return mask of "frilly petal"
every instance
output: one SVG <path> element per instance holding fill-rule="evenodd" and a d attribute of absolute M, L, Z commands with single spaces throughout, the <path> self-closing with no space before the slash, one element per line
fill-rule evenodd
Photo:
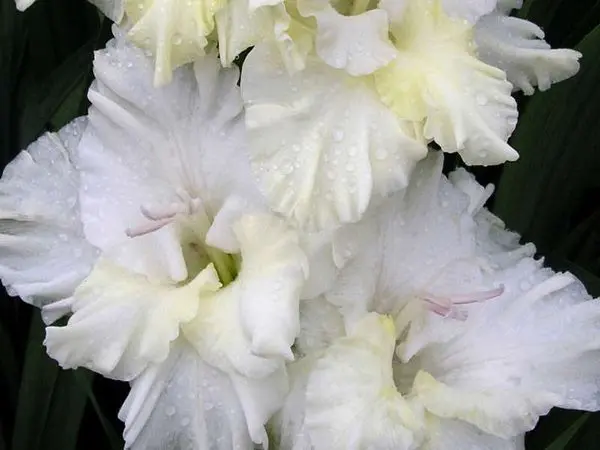
<path fill-rule="evenodd" d="M 154 84 L 158 86 L 171 82 L 173 69 L 198 59 L 206 53 L 204 48 L 208 45 L 207 37 L 213 30 L 215 25 L 214 18 L 215 13 L 227 5 L 227 0 L 196 0 L 182 1 L 160 0 L 146 0 L 142 2 L 135 0 L 124 0 L 126 14 L 132 25 L 128 32 L 128 36 L 136 45 L 145 49 L 154 56 L 155 62 Z"/>
<path fill-rule="evenodd" d="M 439 417 L 461 420 L 474 425 L 485 432 L 489 433 L 504 439 L 509 439 L 534 427 L 540 415 L 547 414 L 558 398 L 549 393 L 540 393 L 534 396 L 515 391 L 510 392 L 502 391 L 473 393 L 468 389 L 454 389 L 438 381 L 426 372 L 419 372 L 415 379 L 411 393 L 417 397 L 427 410 Z"/>
<path fill-rule="evenodd" d="M 88 275 L 97 257 L 97 249 L 85 240 L 80 215 L 80 205 L 78 200 L 79 176 L 73 165 L 77 146 L 87 125 L 86 119 L 77 119 L 56 133 L 47 133 L 33 143 L 6 166 L 0 182 L 0 276 L 10 295 L 19 295 L 24 301 L 40 307 L 71 296 L 79 283 Z M 66 312 L 68 309 L 62 308 L 52 316 L 56 319 Z"/>
<path fill-rule="evenodd" d="M 431 415 L 427 415 L 428 427 L 427 440 L 421 450 L 525 450 L 523 436 L 511 439 L 503 439 L 483 432 L 469 423 L 457 420 L 443 419 Z"/>
<path fill-rule="evenodd" d="M 152 62 L 141 50 L 126 42 L 124 36 L 116 28 L 116 38 L 107 44 L 107 48 L 96 53 L 94 64 L 96 79 L 88 94 L 92 104 L 89 115 L 90 125 L 79 147 L 77 166 L 81 173 L 80 199 L 85 233 L 89 241 L 105 251 L 129 241 L 126 229 L 148 222 L 141 208 L 168 209 L 175 205 L 186 206 L 180 192 L 198 197 L 206 209 L 216 214 L 231 195 L 253 200 L 259 199 L 246 154 L 241 99 L 237 85 L 238 69 L 222 69 L 215 55 L 209 55 L 194 64 L 176 71 L 173 83 L 157 90 L 152 86 Z M 154 246 L 146 245 L 147 253 Z"/>
<path fill-rule="evenodd" d="M 320 58 L 333 68 L 343 69 L 351 75 L 356 76 L 367 75 L 386 65 L 396 56 L 397 52 L 389 40 L 387 11 L 380 9 L 371 10 L 358 15 L 345 16 L 337 12 L 331 5 L 305 1 L 299 4 L 305 6 L 301 9 L 302 15 L 315 17 L 317 22 L 316 51 Z"/>
<path fill-rule="evenodd" d="M 425 155 L 425 146 L 404 133 L 401 122 L 382 104 L 369 86 L 360 80 L 354 80 L 342 71 L 336 70 L 317 60 L 310 59 L 305 70 L 295 75 L 288 76 L 276 49 L 258 45 L 247 57 L 242 78 L 242 94 L 247 105 L 246 120 L 252 147 L 252 160 L 261 185 L 274 209 L 310 228 L 334 228 L 340 223 L 357 221 L 363 214 L 373 193 L 384 194 L 406 186 L 409 174 L 415 162 Z"/>
<path fill-rule="evenodd" d="M 216 13 L 215 18 L 217 26 L 220 60 L 225 67 L 229 66 L 240 53 L 250 47 L 264 41 L 276 41 L 282 43 L 287 40 L 291 51 L 298 43 L 294 42 L 287 33 L 292 21 L 283 3 L 278 0 L 258 4 L 249 0 L 229 0 L 227 7 L 223 8 Z"/>
<path fill-rule="evenodd" d="M 234 228 L 241 248 L 242 265 L 238 278 L 235 282 L 240 285 L 240 310 L 242 325 L 252 344 L 252 352 L 261 356 L 293 358 L 291 348 L 299 331 L 299 299 L 301 287 L 308 273 L 307 259 L 299 244 L 299 235 L 280 219 L 266 214 L 260 215 L 243 216 Z"/>
<path fill-rule="evenodd" d="M 502 71 L 479 61 L 472 55 L 471 26 L 460 20 L 448 17 L 435 0 L 412 3 L 406 10 L 404 21 L 412 26 L 402 26 L 394 28 L 394 35 L 400 44 L 398 57 L 387 66 L 375 72 L 376 87 L 383 101 L 401 118 L 424 122 L 423 136 L 434 140 L 447 152 L 459 152 L 467 164 L 489 165 L 517 159 L 518 155 L 506 142 L 516 125 L 518 113 L 515 100 L 511 96 L 512 87 Z"/>
<path fill-rule="evenodd" d="M 240 305 L 241 297 L 240 283 L 232 282 L 211 296 L 203 299 L 200 303 L 196 317 L 181 327 L 186 338 L 195 348 L 203 359 L 210 364 L 227 373 L 237 373 L 250 378 L 264 378 L 283 366 L 281 358 L 266 358 L 255 355 L 252 351 L 252 342 L 245 333 L 242 324 L 240 314 Z"/>
<path fill-rule="evenodd" d="M 151 365 L 132 382 L 130 393 L 119 412 L 119 417 L 125 424 L 124 436 L 126 449 L 139 450 L 157 450 L 185 448 L 192 450 L 202 450 L 206 449 L 223 450 L 252 448 L 252 442 L 248 433 L 244 413 L 236 392 L 228 376 L 224 373 L 205 363 L 185 341 L 179 340 L 172 344 L 168 359 L 161 363 Z"/>
<path fill-rule="evenodd" d="M 229 375 L 240 400 L 245 416 L 251 438 L 255 444 L 261 444 L 264 449 L 269 448 L 269 440 L 265 429 L 265 425 L 271 416 L 282 407 L 289 389 L 288 379 L 285 367 L 282 364 L 277 370 L 265 377 L 261 378 L 252 378 L 244 377 L 234 373 Z"/>
<path fill-rule="evenodd" d="M 515 89 L 519 89 L 528 95 L 533 94 L 535 85 L 542 91 L 549 89 L 552 84 L 566 79 L 576 74 L 579 69 L 578 59 L 582 56 L 579 52 L 568 49 L 551 49 L 549 44 L 544 41 L 544 32 L 536 25 L 528 21 L 514 17 L 509 17 L 499 14 L 491 14 L 482 18 L 475 27 L 475 40 L 477 45 L 479 57 L 485 62 L 501 69 L 506 72 L 508 80 L 513 84 Z"/>
<path fill-rule="evenodd" d="M 337 340 L 317 363 L 309 378 L 306 394 L 306 406 L 305 427 L 316 450 L 344 450 L 366 448 L 392 448 L 415 449 L 420 444 L 422 421 L 395 387 L 392 374 L 392 358 L 394 350 L 395 330 L 390 318 L 371 313 L 358 325 L 348 337 Z"/>
<path fill-rule="evenodd" d="M 85 367 L 109 377 L 122 380 L 130 380 L 136 377 L 151 363 L 160 363 L 167 358 L 171 342 L 178 338 L 180 325 L 194 318 L 198 309 L 198 303 L 203 297 L 212 295 L 221 285 L 216 272 L 211 264 L 188 284 L 181 287 L 153 284 L 146 277 L 132 273 L 106 260 L 100 260 L 92 272 L 75 291 L 71 305 L 73 313 L 65 327 L 48 327 L 45 342 L 49 355 L 58 361 L 63 368 Z"/>
<path fill-rule="evenodd" d="M 414 382 L 413 393 L 430 412 L 441 417 L 464 420 L 491 434 L 504 438 L 512 438 L 532 429 L 540 416 L 545 414 L 554 406 L 596 411 L 600 406 L 600 386 L 594 371 L 600 360 L 600 339 L 590 337 L 600 318 L 600 302 L 589 298 L 581 284 L 568 274 L 554 274 L 529 258 L 525 258 L 500 272 L 496 279 L 504 285 L 505 293 L 501 296 L 472 309 L 466 322 L 456 324 L 454 334 L 449 323 L 445 334 L 437 323 L 432 322 L 407 339 L 400 354 L 403 360 L 422 368 Z M 411 339 L 417 346 L 409 344 Z"/>
<path fill-rule="evenodd" d="M 441 0 L 444 10 L 450 17 L 454 17 L 465 20 L 472 24 L 475 24 L 479 18 L 491 12 L 495 9 L 498 0 Z"/>

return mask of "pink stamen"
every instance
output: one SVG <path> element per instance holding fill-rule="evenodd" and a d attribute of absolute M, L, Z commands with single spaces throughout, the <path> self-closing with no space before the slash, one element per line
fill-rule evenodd
<path fill-rule="evenodd" d="M 427 294 L 426 298 L 432 301 L 447 305 L 449 303 L 457 305 L 464 304 L 471 304 L 496 298 L 504 293 L 504 286 L 501 286 L 495 289 L 486 291 L 475 292 L 464 294 L 454 294 L 447 297 L 439 296 L 432 294 Z"/>
<path fill-rule="evenodd" d="M 150 210 L 144 206 L 140 207 L 141 212 L 144 216 L 150 220 L 157 221 L 168 219 L 172 219 L 179 211 L 174 207 L 170 210 L 164 210 L 160 212 Z"/>
<path fill-rule="evenodd" d="M 458 294 L 447 296 L 440 296 L 429 293 L 422 295 L 421 299 L 425 301 L 429 310 L 443 317 L 448 317 L 462 321 L 466 320 L 468 313 L 465 311 L 459 310 L 454 307 L 457 305 L 463 305 L 476 303 L 493 299 L 501 296 L 504 292 L 504 285 L 495 289 L 486 291 L 475 292 L 464 294 Z"/>
<path fill-rule="evenodd" d="M 131 228 L 127 228 L 125 232 L 127 236 L 132 238 L 145 235 L 158 230 L 171 223 L 172 219 L 168 217 L 167 219 L 157 220 L 135 227 Z"/>

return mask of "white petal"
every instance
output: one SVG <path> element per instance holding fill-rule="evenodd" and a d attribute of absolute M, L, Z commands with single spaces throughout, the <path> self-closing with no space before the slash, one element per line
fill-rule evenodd
<path fill-rule="evenodd" d="M 314 450 L 304 423 L 305 413 L 305 394 L 309 376 L 314 367 L 317 358 L 310 356 L 301 359 L 292 363 L 287 366 L 290 387 L 290 391 L 281 409 L 274 415 L 269 424 L 269 429 L 275 436 L 274 448 L 281 450 Z"/>
<path fill-rule="evenodd" d="M 227 253 L 232 254 L 240 253 L 240 243 L 235 235 L 234 224 L 240 220 L 242 216 L 251 212 L 263 211 L 267 211 L 266 205 L 258 205 L 239 195 L 232 195 L 226 199 L 223 205 L 215 217 L 211 226 L 206 235 L 206 244 L 220 249 Z"/>
<path fill-rule="evenodd" d="M 387 12 L 389 19 L 390 23 L 394 25 L 399 25 L 404 17 L 404 13 L 407 6 L 410 0 L 379 0 L 378 8 L 383 10 Z"/>
<path fill-rule="evenodd" d="M 504 14 L 509 15 L 510 12 L 515 9 L 520 9 L 523 5 L 523 0 L 497 0 L 497 11 L 498 11 Z"/>
<path fill-rule="evenodd" d="M 427 409 L 439 417 L 459 419 L 473 424 L 485 432 L 507 439 L 534 427 L 540 415 L 546 414 L 557 400 L 552 394 L 526 395 L 518 390 L 510 392 L 500 390 L 494 395 L 484 391 L 476 394 L 470 393 L 468 389 L 453 389 L 437 381 L 429 374 L 425 372 L 419 372 L 415 378 L 412 393 L 417 396 Z"/>
<path fill-rule="evenodd" d="M 493 11 L 498 0 L 441 0 L 444 10 L 449 16 L 463 19 L 473 24 L 475 24 L 479 18 Z"/>
<path fill-rule="evenodd" d="M 404 20 L 414 25 L 407 27 L 397 27 L 393 32 L 398 42 L 403 42 L 398 57 L 388 65 L 375 73 L 376 87 L 383 101 L 401 118 L 424 122 L 423 134 L 425 138 L 434 140 L 447 152 L 459 152 L 467 164 L 489 165 L 517 159 L 518 155 L 506 142 L 515 127 L 518 114 L 515 100 L 511 96 L 512 87 L 502 71 L 480 61 L 472 55 L 471 26 L 458 19 L 451 19 L 442 12 L 435 1 L 414 2 L 407 8 Z"/>
<path fill-rule="evenodd" d="M 108 43 L 107 49 L 97 52 L 94 65 L 97 80 L 90 90 L 90 126 L 81 143 L 77 165 L 81 172 L 82 188 L 80 194 L 86 237 L 103 250 L 119 247 L 129 239 L 125 230 L 148 222 L 141 208 L 169 209 L 175 206 L 185 208 L 192 199 L 199 200 L 205 209 L 215 215 L 229 196 L 233 194 L 246 198 L 257 198 L 244 145 L 245 140 L 241 113 L 242 105 L 237 85 L 238 73 L 236 69 L 221 69 L 215 55 L 210 55 L 195 64 L 176 71 L 173 84 L 156 90 L 152 84 L 152 62 L 138 49 L 129 44 L 121 36 Z M 153 259 L 160 265 L 165 249 L 162 244 Z M 158 244 L 146 245 L 149 251 Z M 176 252 L 172 247 L 168 254 Z"/>
<path fill-rule="evenodd" d="M 264 41 L 286 39 L 288 27 L 290 26 L 290 18 L 283 4 L 278 0 L 263 2 L 259 5 L 254 5 L 251 0 L 230 0 L 227 5 L 216 13 L 215 18 L 217 26 L 219 46 L 219 55 L 224 66 L 229 66 L 240 53 L 250 47 Z"/>
<path fill-rule="evenodd" d="M 236 282 L 240 287 L 240 311 L 243 327 L 252 343 L 252 350 L 256 355 L 293 359 L 291 347 L 299 331 L 299 300 L 300 290 L 308 272 L 306 256 L 300 247 L 298 234 L 287 226 L 281 219 L 268 215 L 246 215 L 235 226 L 235 232 L 240 244 L 242 259 L 242 266 Z"/>
<path fill-rule="evenodd" d="M 469 211 L 469 198 L 452 186 L 442 175 L 443 158 L 441 152 L 432 152 L 426 159 L 418 163 L 413 173 L 410 185 L 403 193 L 395 195 L 369 213 L 358 226 L 358 236 L 366 241 L 342 268 L 334 286 L 326 295 L 329 301 L 341 307 L 347 324 L 369 311 L 395 315 L 409 302 L 427 294 L 446 294 L 487 290 L 496 287 L 488 284 L 483 275 L 485 266 L 476 256 L 475 223 Z M 356 239 L 351 232 L 345 239 Z"/>
<path fill-rule="evenodd" d="M 335 281 L 338 271 L 334 258 L 334 252 L 332 242 L 332 234 L 326 230 L 321 232 L 313 233 L 305 232 L 301 233 L 301 245 L 307 255 L 309 262 L 309 276 L 303 286 L 300 297 L 303 299 L 312 299 L 322 294 L 331 288 Z"/>
<path fill-rule="evenodd" d="M 93 4 L 107 17 L 114 22 L 118 24 L 122 20 L 124 13 L 125 4 L 124 4 L 126 0 L 88 0 Z"/>
<path fill-rule="evenodd" d="M 358 221 L 366 208 L 373 193 L 384 194 L 405 186 L 415 161 L 424 156 L 425 147 L 407 136 L 403 131 L 401 123 L 379 100 L 371 88 L 360 80 L 354 80 L 343 72 L 331 68 L 318 60 L 310 59 L 305 70 L 289 77 L 276 50 L 265 46 L 257 46 L 246 59 L 242 82 L 242 94 L 247 105 L 246 120 L 252 146 L 252 157 L 259 180 L 274 209 L 312 228 L 331 228 L 342 222 Z"/>
<path fill-rule="evenodd" d="M 582 286 L 571 276 L 540 269 L 531 259 L 527 258 L 500 273 L 496 280 L 505 286 L 505 293 L 500 297 L 472 309 L 466 322 L 460 326 L 462 331 L 444 336 L 428 327 L 412 339 L 422 341 L 413 362 L 424 370 L 415 379 L 414 391 L 428 410 L 441 417 L 456 418 L 472 423 L 484 431 L 505 438 L 514 437 L 534 427 L 540 415 L 546 414 L 553 406 L 590 410 L 600 409 L 600 386 L 597 380 L 597 368 L 600 361 L 600 340 L 590 336 L 600 317 L 600 303 L 596 300 L 590 300 Z M 428 333 L 430 338 L 422 340 Z"/>
<path fill-rule="evenodd" d="M 34 0 L 15 0 L 16 8 L 20 11 L 24 11 L 36 1 Z"/>
<path fill-rule="evenodd" d="M 234 387 L 237 393 L 244 411 L 250 435 L 254 443 L 261 444 L 265 449 L 269 448 L 269 443 L 267 434 L 264 426 L 274 413 L 282 407 L 289 389 L 287 374 L 284 366 L 282 365 L 278 369 L 268 376 L 261 378 L 249 378 L 234 374 L 230 375 Z"/>
<path fill-rule="evenodd" d="M 205 54 L 205 47 L 209 44 L 206 37 L 214 30 L 214 14 L 226 5 L 226 0 L 192 0 L 183 2 L 166 0 L 149 0 L 145 2 L 139 2 L 135 0 L 124 0 L 126 14 L 132 25 L 128 32 L 128 36 L 136 45 L 145 49 L 154 56 L 155 64 L 154 83 L 158 86 L 165 85 L 171 82 L 174 69 L 199 59 Z"/>
<path fill-rule="evenodd" d="M 396 389 L 392 376 L 392 358 L 394 350 L 395 332 L 391 319 L 373 314 L 366 317 L 347 338 L 340 338 L 325 352 L 325 356 L 319 360 L 309 379 L 306 395 L 306 410 L 305 425 L 315 450 L 349 450 L 367 448 L 376 448 L 384 450 L 403 449 L 414 449 L 418 447 L 422 422 Z"/>
<path fill-rule="evenodd" d="M 87 276 L 97 257 L 97 250 L 85 240 L 80 215 L 80 206 L 78 201 L 79 177 L 73 166 L 75 149 L 86 126 L 86 120 L 76 119 L 57 133 L 47 133 L 33 143 L 5 168 L 0 185 L 0 278 L 10 294 L 22 297 L 26 302 L 40 306 L 71 296 L 78 284 Z M 63 309 L 53 319 L 59 317 L 67 311 Z"/>
<path fill-rule="evenodd" d="M 428 416 L 428 432 L 427 434 L 428 440 L 421 450 L 524 450 L 523 442 L 523 438 L 519 437 L 514 439 L 502 439 L 492 435 L 486 434 L 470 424 L 460 421 L 445 419 L 440 419 L 433 416 Z"/>
<path fill-rule="evenodd" d="M 298 351 L 305 355 L 309 355 L 323 351 L 333 343 L 335 339 L 342 337 L 345 333 L 343 318 L 338 309 L 322 297 L 311 300 L 303 300 L 300 304 L 300 324 L 301 330 L 295 344 Z"/>
<path fill-rule="evenodd" d="M 176 341 L 171 348 L 168 359 L 161 363 L 151 365 L 132 382 L 131 391 L 119 413 L 119 418 L 125 422 L 124 436 L 126 448 L 137 450 L 174 450 L 184 448 L 192 450 L 212 449 L 217 450 L 229 450 L 234 448 L 247 449 L 252 447 L 241 405 L 233 386 L 227 375 L 202 361 L 195 351 L 182 341 Z"/>
<path fill-rule="evenodd" d="M 529 95 L 533 94 L 535 85 L 542 91 L 547 90 L 551 84 L 564 80 L 576 74 L 579 69 L 578 59 L 582 56 L 579 52 L 568 49 L 552 49 L 543 39 L 545 34 L 538 26 L 528 21 L 514 17 L 509 17 L 499 14 L 492 14 L 480 19 L 475 28 L 475 40 L 477 44 L 479 57 L 485 62 L 497 67 L 506 72 L 508 80 L 518 89 Z"/>
<path fill-rule="evenodd" d="M 90 275 L 76 290 L 71 307 L 73 314 L 65 327 L 48 327 L 45 342 L 49 355 L 58 361 L 63 368 L 85 367 L 110 377 L 123 380 L 131 380 L 141 373 L 150 363 L 160 363 L 167 358 L 171 342 L 178 337 L 180 325 L 193 319 L 198 309 L 198 304 L 203 297 L 212 295 L 220 286 L 217 273 L 211 265 L 197 275 L 195 279 L 183 287 L 153 284 L 146 277 L 129 272 L 104 260 L 100 260 Z"/>
<path fill-rule="evenodd" d="M 205 361 L 227 373 L 237 373 L 252 378 L 262 378 L 268 376 L 281 367 L 281 358 L 275 359 L 264 358 L 256 355 L 252 352 L 252 342 L 244 331 L 240 314 L 240 304 L 241 296 L 239 283 L 233 282 L 211 296 L 201 300 L 197 316 L 190 322 L 182 326 L 183 333 Z"/>
<path fill-rule="evenodd" d="M 316 50 L 321 59 L 334 68 L 343 69 L 353 76 L 367 75 L 386 65 L 396 56 L 397 52 L 389 40 L 388 31 L 388 16 L 385 10 L 379 9 L 374 9 L 358 15 L 346 16 L 337 12 L 331 5 L 327 4 L 325 8 L 303 8 L 302 13 L 306 16 L 315 16 L 317 23 Z"/>

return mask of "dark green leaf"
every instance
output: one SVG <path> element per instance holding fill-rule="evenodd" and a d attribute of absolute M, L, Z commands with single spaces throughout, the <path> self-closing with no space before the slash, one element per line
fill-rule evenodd
<path fill-rule="evenodd" d="M 41 450 L 40 441 L 46 424 L 59 369 L 56 363 L 47 357 L 43 344 L 45 328 L 38 311 L 32 317 L 28 341 L 19 392 L 12 443 L 12 450 Z"/>
<path fill-rule="evenodd" d="M 77 371 L 71 370 L 59 372 L 53 393 L 51 405 L 43 433 L 39 450 L 72 450 L 76 449 L 79 430 L 84 411 L 88 401 L 87 389 L 91 386 L 94 374 L 83 369 L 78 369 Z"/>
<path fill-rule="evenodd" d="M 123 447 L 123 441 L 111 423 L 105 416 L 95 396 L 90 383 L 86 383 L 85 377 L 77 370 L 76 377 L 81 386 L 86 392 L 90 402 L 105 433 L 111 449 L 114 450 L 121 450 Z"/>
<path fill-rule="evenodd" d="M 5 330 L 4 325 L 0 322 L 0 378 L 3 380 L 8 392 L 4 397 L 2 402 L 5 408 L 8 407 L 12 410 L 14 410 L 19 383 L 19 375 L 16 357 L 14 351 L 14 346 L 9 333 Z"/>
<path fill-rule="evenodd" d="M 511 142 L 521 155 L 520 160 L 505 166 L 497 190 L 494 206 L 494 211 L 507 223 L 508 227 L 522 233 L 525 239 L 534 242 L 542 254 L 551 255 L 556 249 L 557 244 L 565 240 L 572 230 L 589 217 L 590 211 L 585 210 L 588 204 L 596 205 L 600 186 L 597 175 L 600 169 L 600 136 L 596 131 L 600 126 L 600 90 L 596 89 L 600 81 L 600 25 L 582 41 L 578 48 L 584 55 L 580 72 L 576 77 L 553 86 L 549 91 L 535 94 L 527 104 Z"/>
<path fill-rule="evenodd" d="M 22 148 L 26 146 L 42 133 L 59 107 L 80 84 L 85 77 L 92 61 L 95 38 L 87 42 L 74 53 L 42 82 L 35 85 L 22 102 L 22 112 L 19 118 L 19 146 Z"/>
<path fill-rule="evenodd" d="M 553 443 L 546 447 L 546 450 L 562 450 L 566 449 L 568 445 L 587 420 L 591 417 L 589 413 L 584 413 L 556 439 Z"/>

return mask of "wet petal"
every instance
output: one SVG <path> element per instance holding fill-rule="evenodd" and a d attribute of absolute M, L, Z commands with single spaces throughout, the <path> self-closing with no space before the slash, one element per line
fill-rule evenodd
<path fill-rule="evenodd" d="M 579 69 L 578 59 L 582 56 L 579 52 L 568 49 L 551 49 L 549 44 L 544 41 L 544 32 L 536 25 L 528 21 L 514 17 L 509 17 L 499 14 L 491 14 L 478 21 L 475 30 L 475 38 L 480 58 L 485 62 L 501 69 L 506 72 L 508 80 L 518 89 L 529 95 L 533 94 L 535 85 L 542 91 L 549 89 L 552 84 L 566 79 L 576 74 Z"/>
<path fill-rule="evenodd" d="M 90 275 L 75 291 L 71 307 L 73 314 L 65 327 L 48 327 L 45 342 L 49 355 L 58 361 L 63 368 L 85 367 L 109 377 L 124 380 L 131 380 L 141 373 L 150 363 L 160 363 L 167 358 L 171 342 L 178 338 L 180 325 L 193 319 L 198 309 L 198 303 L 206 296 L 211 296 L 220 286 L 217 273 L 211 265 L 201 272 L 189 284 L 179 287 L 152 283 L 145 277 L 128 271 L 105 260 L 100 260 Z"/>
<path fill-rule="evenodd" d="M 311 228 L 332 228 L 340 223 L 356 221 L 360 218 L 369 203 L 372 194 L 385 194 L 406 186 L 413 164 L 425 155 L 426 147 L 403 132 L 402 123 L 380 102 L 370 86 L 359 79 L 353 79 L 342 71 L 333 69 L 316 59 L 311 59 L 305 70 L 295 75 L 288 76 L 277 51 L 272 48 L 256 47 L 247 58 L 242 81 L 242 94 L 247 105 L 246 120 L 252 146 L 252 159 L 262 187 L 274 209 Z"/>
<path fill-rule="evenodd" d="M 185 341 L 175 341 L 172 346 L 168 359 L 159 364 L 152 364 L 132 382 L 130 392 L 119 413 L 119 417 L 125 424 L 124 436 L 126 448 L 137 450 L 157 450 L 185 448 L 192 450 L 200 450 L 210 448 L 216 450 L 228 450 L 234 448 L 252 448 L 243 411 L 236 392 L 228 376 L 219 370 L 205 363 Z"/>
<path fill-rule="evenodd" d="M 0 277 L 10 295 L 18 295 L 27 302 L 40 307 L 71 296 L 76 287 L 89 273 L 97 256 L 97 249 L 85 239 L 80 214 L 78 195 L 80 180 L 73 163 L 77 146 L 87 125 L 87 120 L 77 119 L 56 133 L 47 133 L 33 143 L 5 168 L 0 185 Z M 59 306 L 51 316 L 54 320 L 69 310 Z"/>

